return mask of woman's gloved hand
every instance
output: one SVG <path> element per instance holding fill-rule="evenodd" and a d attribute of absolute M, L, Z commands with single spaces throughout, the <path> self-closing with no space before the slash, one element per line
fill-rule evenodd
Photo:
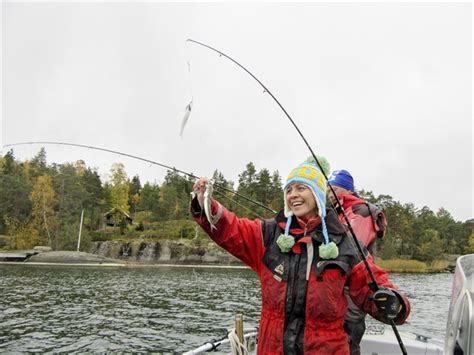
<path fill-rule="evenodd" d="M 385 288 L 381 288 L 372 294 L 370 298 L 376 305 L 378 310 L 387 320 L 391 320 L 395 318 L 398 314 L 402 308 L 402 305 L 399 300 L 397 296 L 394 292 L 390 290 Z"/>

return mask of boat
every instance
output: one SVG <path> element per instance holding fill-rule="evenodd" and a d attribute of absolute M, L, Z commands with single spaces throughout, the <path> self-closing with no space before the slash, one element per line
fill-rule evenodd
<path fill-rule="evenodd" d="M 445 339 L 445 345 L 444 349 L 446 355 L 470 355 L 474 354 L 474 306 L 473 302 L 474 296 L 474 254 L 470 254 L 458 258 L 455 271 L 448 317 Z"/>
<path fill-rule="evenodd" d="M 474 254 L 467 254 L 457 259 L 452 288 L 452 293 L 447 320 L 445 339 L 438 339 L 425 335 L 412 332 L 400 332 L 400 336 L 408 354 L 439 355 L 474 355 Z M 245 329 L 239 336 L 239 328 L 244 328 L 238 316 L 236 322 L 236 327 L 228 330 L 228 335 L 218 340 L 212 340 L 195 349 L 184 353 L 186 355 L 193 355 L 215 350 L 236 355 L 255 354 L 258 343 L 258 329 L 254 328 Z M 378 355 L 401 354 L 400 346 L 391 331 L 385 331 L 385 325 L 381 323 L 369 323 L 361 343 L 361 355 Z"/>

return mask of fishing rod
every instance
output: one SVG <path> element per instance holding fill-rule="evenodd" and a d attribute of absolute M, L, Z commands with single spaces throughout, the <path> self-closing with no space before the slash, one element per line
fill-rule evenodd
<path fill-rule="evenodd" d="M 229 338 L 229 334 L 233 331 L 227 331 L 227 335 L 226 335 L 219 339 L 212 339 L 211 341 L 207 342 L 195 349 L 187 352 L 182 355 L 191 355 L 200 354 L 206 352 L 216 351 L 219 346 L 223 345 L 228 344 L 232 341 Z M 251 337 L 256 337 L 258 333 L 257 334 L 258 328 L 249 328 L 244 330 L 244 339 L 253 338 Z"/>
<path fill-rule="evenodd" d="M 371 280 L 369 285 L 374 292 L 380 289 L 380 288 L 376 281 L 374 274 L 365 256 L 362 248 L 358 240 L 344 209 L 328 178 L 322 166 L 313 150 L 303 134 L 294 121 L 282 105 L 268 88 L 253 74 L 241 64 L 221 51 L 206 44 L 188 38 L 187 41 L 209 49 L 230 60 L 231 61 L 247 73 L 263 87 L 264 93 L 268 93 L 271 97 L 278 105 L 294 127 L 310 152 L 317 165 L 321 171 L 327 182 L 329 188 L 336 201 L 336 205 L 339 206 L 350 233 L 355 243 L 357 249 L 362 259 Z M 404 355 L 408 354 L 406 350 L 397 328 L 393 320 L 389 321 L 394 332 L 402 352 Z"/>
<path fill-rule="evenodd" d="M 79 144 L 62 142 L 44 141 L 36 141 L 32 142 L 23 142 L 7 144 L 2 147 L 10 147 L 24 145 L 40 144 L 43 145 L 61 145 L 78 147 L 107 152 L 139 160 L 162 167 L 182 174 L 194 179 L 198 179 L 200 178 L 192 174 L 184 171 L 171 166 L 134 155 L 99 147 Z M 276 214 L 277 212 L 261 203 L 250 198 L 240 194 L 220 184 L 214 184 L 219 188 L 226 191 L 231 193 L 268 211 Z"/>

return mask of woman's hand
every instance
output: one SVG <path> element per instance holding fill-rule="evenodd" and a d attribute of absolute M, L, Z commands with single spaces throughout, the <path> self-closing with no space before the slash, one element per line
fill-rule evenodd
<path fill-rule="evenodd" d="M 196 195 L 197 196 L 198 202 L 201 208 L 204 208 L 204 193 L 206 189 L 206 185 L 209 183 L 209 179 L 206 177 L 201 177 L 196 182 L 193 187 L 193 191 Z"/>

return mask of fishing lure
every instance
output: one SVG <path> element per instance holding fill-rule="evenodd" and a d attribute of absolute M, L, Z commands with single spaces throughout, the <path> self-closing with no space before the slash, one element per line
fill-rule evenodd
<path fill-rule="evenodd" d="M 186 110 L 184 116 L 182 120 L 181 127 L 180 135 L 182 138 L 184 129 L 190 116 L 191 111 L 192 109 L 193 101 L 192 99 L 186 107 Z"/>

